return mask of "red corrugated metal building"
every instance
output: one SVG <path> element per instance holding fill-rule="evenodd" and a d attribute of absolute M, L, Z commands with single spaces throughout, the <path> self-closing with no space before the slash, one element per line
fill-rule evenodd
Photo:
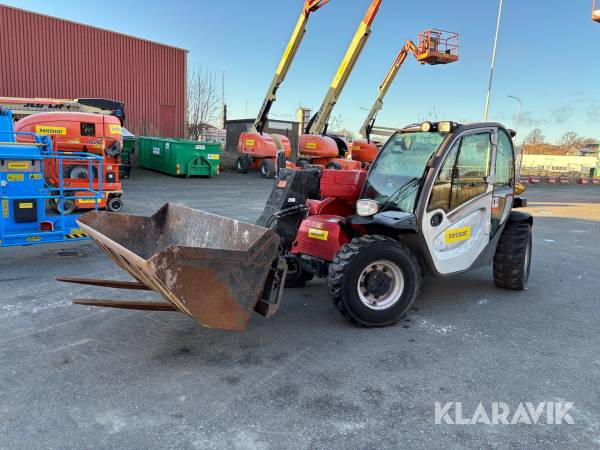
<path fill-rule="evenodd" d="M 136 134 L 145 135 L 149 134 L 170 137 L 183 137 L 185 133 L 187 50 L 157 43 L 98 28 L 5 6 L 0 5 L 0 96 L 17 97 L 73 98 L 104 98 L 124 102 L 126 119 L 125 126 Z"/>

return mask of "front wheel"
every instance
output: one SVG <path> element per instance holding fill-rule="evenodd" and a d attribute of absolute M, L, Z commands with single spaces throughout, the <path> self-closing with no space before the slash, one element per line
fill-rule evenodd
<path fill-rule="evenodd" d="M 403 243 L 388 237 L 376 235 L 367 235 L 353 240 L 341 248 L 329 268 L 328 283 L 330 293 L 339 312 L 349 320 L 359 325 L 373 327 L 392 325 L 402 318 L 414 303 L 422 285 L 421 269 L 415 256 Z"/>
<path fill-rule="evenodd" d="M 270 179 L 275 177 L 275 167 L 274 162 L 270 159 L 264 159 L 261 163 L 259 168 L 261 176 L 266 179 Z"/>

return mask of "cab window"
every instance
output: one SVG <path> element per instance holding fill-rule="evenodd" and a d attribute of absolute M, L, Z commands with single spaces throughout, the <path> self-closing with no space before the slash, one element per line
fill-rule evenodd
<path fill-rule="evenodd" d="M 514 176 L 514 161 L 513 148 L 510 139 L 505 132 L 501 130 L 498 135 L 498 144 L 496 156 L 495 171 L 495 188 L 509 186 L 513 186 Z"/>
<path fill-rule="evenodd" d="M 445 160 L 441 168 L 433 187 L 428 206 L 427 211 L 432 211 L 437 209 L 441 209 L 447 213 L 450 207 L 450 200 L 452 188 L 452 178 L 457 155 L 460 147 L 460 138 L 452 147 Z"/>
<path fill-rule="evenodd" d="M 461 143 L 453 175 L 450 208 L 451 210 L 480 195 L 486 192 L 488 184 L 486 179 L 489 175 L 490 171 L 491 147 L 490 132 L 470 134 L 463 137 Z"/>
<path fill-rule="evenodd" d="M 442 166 L 433 187 L 427 210 L 432 211 L 438 209 L 448 212 L 468 201 L 486 192 L 487 188 L 487 178 L 490 173 L 491 145 L 490 133 L 484 133 L 470 134 L 463 137 L 453 145 Z"/>

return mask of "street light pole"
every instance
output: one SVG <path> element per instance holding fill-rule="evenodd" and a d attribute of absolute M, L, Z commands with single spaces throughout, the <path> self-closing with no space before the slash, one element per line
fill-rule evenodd
<path fill-rule="evenodd" d="M 489 109 L 492 90 L 494 70 L 495 68 L 496 53 L 499 36 L 503 4 L 503 0 L 499 0 L 499 7 L 497 19 L 496 31 L 493 49 L 491 67 L 487 94 L 483 119 L 485 123 L 488 119 Z"/>
<path fill-rule="evenodd" d="M 519 105 L 517 115 L 515 129 L 515 133 L 517 133 L 519 125 L 521 112 L 522 107 L 522 103 L 521 99 L 512 95 L 508 95 L 508 97 L 517 101 Z"/>

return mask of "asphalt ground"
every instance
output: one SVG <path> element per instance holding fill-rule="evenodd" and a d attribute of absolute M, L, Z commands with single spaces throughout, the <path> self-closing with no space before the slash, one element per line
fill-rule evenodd
<path fill-rule="evenodd" d="M 53 276 L 66 275 L 105 278 L 126 277 L 92 242 L 0 249 L 0 448 L 381 448 L 600 448 L 600 425 L 600 186 L 535 186 L 526 192 L 535 218 L 533 263 L 528 289 L 522 293 L 495 289 L 490 268 L 446 279 L 426 279 L 423 293 L 406 320 L 384 329 L 361 329 L 348 324 L 331 305 L 324 281 L 312 281 L 306 288 L 287 291 L 279 314 L 268 320 L 255 315 L 244 333 L 206 329 L 180 313 L 111 310 L 70 305 L 75 297 L 110 298 L 120 292 L 54 282 Z M 251 222 L 257 218 L 273 184 L 255 175 L 223 174 L 213 179 L 180 179 L 140 170 L 125 184 L 125 212 L 149 214 L 168 201 Z M 520 402 L 572 402 L 572 424 L 459 425 L 435 424 L 434 402 L 463 402 L 464 415 L 470 417 L 480 401 L 489 412 L 493 402 L 504 402 L 514 411 Z M 139 292 L 124 292 L 120 298 L 141 298 Z"/>

